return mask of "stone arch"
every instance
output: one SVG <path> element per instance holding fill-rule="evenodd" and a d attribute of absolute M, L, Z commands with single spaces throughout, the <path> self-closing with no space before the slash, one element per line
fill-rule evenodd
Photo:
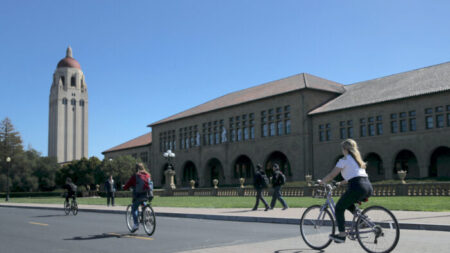
<path fill-rule="evenodd" d="M 213 186 L 212 180 L 214 179 L 218 179 L 219 180 L 219 184 L 224 184 L 225 179 L 224 172 L 222 164 L 219 159 L 215 158 L 210 158 L 206 164 L 205 175 L 205 181 L 202 185 L 209 186 Z"/>
<path fill-rule="evenodd" d="M 384 173 L 383 162 L 381 158 L 377 153 L 371 152 L 372 153 L 368 153 L 365 157 L 364 160 L 366 163 L 366 172 L 367 172 L 369 176 L 371 181 L 376 181 L 383 180 L 384 178 Z"/>
<path fill-rule="evenodd" d="M 271 177 L 273 173 L 272 167 L 274 163 L 275 163 L 279 164 L 280 168 L 280 169 L 287 178 L 292 178 L 293 175 L 292 172 L 289 160 L 285 154 L 279 151 L 275 151 L 271 153 L 267 157 L 264 165 L 265 171 L 268 177 Z"/>
<path fill-rule="evenodd" d="M 394 163 L 393 166 L 393 174 L 397 174 L 398 169 L 399 170 L 403 170 L 407 171 L 407 178 L 419 178 L 420 176 L 420 172 L 418 162 L 416 156 L 412 151 L 405 149 L 400 151 L 399 151 L 395 157 Z"/>
<path fill-rule="evenodd" d="M 248 156 L 244 155 L 239 155 L 235 160 L 233 164 L 233 177 L 236 179 L 243 178 L 250 179 L 253 177 L 254 171 L 254 166 L 251 160 Z"/>
<path fill-rule="evenodd" d="M 450 177 L 450 148 L 448 147 L 443 146 L 436 148 L 433 152 L 430 158 L 429 177 Z"/>
<path fill-rule="evenodd" d="M 190 186 L 190 181 L 193 180 L 196 182 L 194 186 L 198 187 L 199 181 L 199 179 L 196 166 L 195 165 L 192 161 L 189 160 L 184 163 L 182 171 L 183 175 L 182 176 L 182 186 L 186 186 L 184 187 Z"/>

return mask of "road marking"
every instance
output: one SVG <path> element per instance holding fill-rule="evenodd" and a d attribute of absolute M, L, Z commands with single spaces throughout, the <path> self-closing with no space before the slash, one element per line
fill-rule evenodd
<path fill-rule="evenodd" d="M 109 233 L 109 235 L 113 235 L 126 238 L 132 238 L 146 240 L 154 240 L 154 239 L 150 237 L 136 236 L 129 235 L 125 235 L 114 233 Z"/>
<path fill-rule="evenodd" d="M 29 224 L 31 224 L 43 226 L 47 226 L 50 224 L 41 223 L 33 222 L 29 222 Z"/>

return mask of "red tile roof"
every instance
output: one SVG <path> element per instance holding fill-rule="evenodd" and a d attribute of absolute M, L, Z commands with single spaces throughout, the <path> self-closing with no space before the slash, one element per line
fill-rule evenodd
<path fill-rule="evenodd" d="M 148 126 L 152 126 L 187 117 L 216 110 L 265 98 L 307 88 L 327 91 L 342 94 L 345 90 L 343 85 L 338 83 L 308 74 L 302 73 L 290 77 L 256 86 L 227 94 L 221 97 L 217 98 L 195 107 L 148 125 Z"/>
<path fill-rule="evenodd" d="M 128 149 L 148 145 L 152 143 L 152 133 L 150 132 L 148 133 L 131 140 L 119 145 L 107 150 L 102 152 L 102 154 L 108 153 L 110 152 Z"/>

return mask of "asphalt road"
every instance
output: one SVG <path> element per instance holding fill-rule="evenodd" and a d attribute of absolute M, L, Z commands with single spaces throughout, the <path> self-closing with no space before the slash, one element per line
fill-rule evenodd
<path fill-rule="evenodd" d="M 241 252 L 250 253 L 255 252 L 285 253 L 318 252 L 307 247 L 301 239 L 296 225 L 288 225 L 245 222 L 236 222 L 178 218 L 171 218 L 157 217 L 157 227 L 154 236 L 148 237 L 141 228 L 136 234 L 129 234 L 125 224 L 124 215 L 81 212 L 76 216 L 71 215 L 67 216 L 61 211 L 14 208 L 0 208 L 0 253 L 57 252 L 140 252 L 163 253 L 168 252 L 201 253 Z M 401 235 L 399 243 L 394 252 L 447 252 L 450 247 L 450 232 L 401 230 Z M 331 244 L 324 252 L 364 252 L 358 243 L 353 241 L 349 241 L 344 244 Z"/>
<path fill-rule="evenodd" d="M 0 208 L 0 252 L 7 253 L 43 252 L 47 253 L 58 252 L 142 252 L 176 252 L 199 249 L 210 247 L 217 247 L 266 241 L 273 239 L 280 239 L 294 236 L 298 234 L 297 226 L 272 224 L 233 222 L 195 219 L 157 217 L 157 225 L 155 233 L 152 237 L 147 236 L 142 228 L 135 234 L 129 234 L 126 227 L 124 215 L 81 212 L 76 216 L 71 215 L 67 216 L 62 211 L 12 208 Z"/>

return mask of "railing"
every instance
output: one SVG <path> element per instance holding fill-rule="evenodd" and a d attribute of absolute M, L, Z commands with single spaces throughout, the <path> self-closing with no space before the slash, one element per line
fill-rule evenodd
<path fill-rule="evenodd" d="M 443 183 L 434 183 L 412 184 L 374 184 L 373 187 L 374 191 L 372 196 L 450 196 L 450 182 L 445 182 Z M 252 188 L 242 188 L 235 187 L 231 188 L 221 188 L 217 189 L 211 188 L 183 189 L 165 190 L 159 196 L 245 196 L 249 197 L 256 196 L 256 191 Z M 317 191 L 320 187 L 282 187 L 282 193 L 284 197 L 310 197 L 318 194 Z M 333 192 L 333 196 L 341 196 L 345 191 L 347 186 L 339 186 Z M 268 188 L 263 191 L 263 196 L 268 196 L 272 194 L 272 189 Z"/>

